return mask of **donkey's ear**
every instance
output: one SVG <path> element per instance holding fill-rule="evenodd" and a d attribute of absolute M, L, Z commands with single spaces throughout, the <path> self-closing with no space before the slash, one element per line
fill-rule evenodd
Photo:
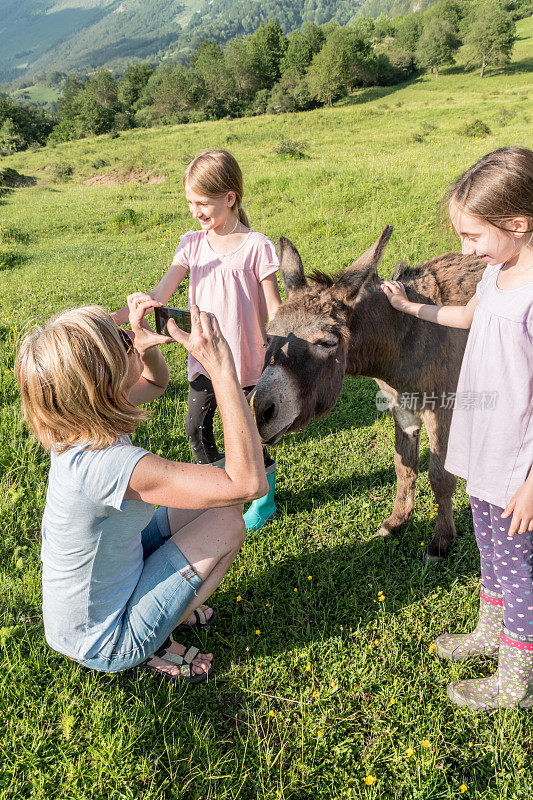
<path fill-rule="evenodd" d="M 352 294 L 358 294 L 361 290 L 373 277 L 377 272 L 377 268 L 381 260 L 383 253 L 393 231 L 393 226 L 386 226 L 378 240 L 350 266 L 336 282 L 335 287 L 344 291 L 347 290 Z"/>
<path fill-rule="evenodd" d="M 285 286 L 288 294 L 303 288 L 306 286 L 306 281 L 303 264 L 297 250 L 290 240 L 284 237 L 280 237 L 278 241 L 278 249 L 280 256 L 280 266 Z"/>

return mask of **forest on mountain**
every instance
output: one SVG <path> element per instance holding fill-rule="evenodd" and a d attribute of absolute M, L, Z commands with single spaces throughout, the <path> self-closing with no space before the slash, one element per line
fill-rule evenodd
<path fill-rule="evenodd" d="M 157 65 L 140 61 L 130 64 L 120 77 L 103 68 L 85 77 L 53 71 L 40 77 L 62 87 L 55 115 L 14 101 L 11 97 L 0 97 L 0 155 L 31 147 L 128 129 L 267 113 L 293 112 L 330 104 L 359 88 L 374 85 L 384 86 L 404 82 L 421 70 L 432 70 L 437 78 L 440 68 L 454 63 L 456 51 L 463 45 L 463 62 L 467 68 L 480 68 L 482 78 L 487 66 L 504 65 L 509 59 L 516 39 L 514 17 L 523 12 L 525 6 L 506 8 L 497 0 L 440 0 L 426 10 L 395 17 L 356 17 L 347 26 L 331 21 L 324 25 L 309 21 L 286 37 L 277 21 L 262 22 L 253 33 L 232 39 L 224 48 L 218 41 L 201 41 L 186 64 L 167 60 Z"/>
<path fill-rule="evenodd" d="M 259 3 L 254 0 L 2 0 L 2 13 L 0 21 L 0 82 L 26 84 L 37 73 L 59 71 L 86 74 L 102 67 L 108 68 L 116 75 L 122 73 L 132 61 L 144 60 L 154 64 L 167 60 L 185 63 L 203 41 L 216 41 L 223 46 L 236 37 L 252 34 L 261 24 L 272 20 L 278 23 L 285 36 L 309 22 L 322 26 L 332 20 L 344 26 L 359 17 L 397 16 L 428 9 L 437 0 L 263 0 Z M 521 7 L 521 16 L 531 12 L 531 0 L 506 0 L 506 7 Z"/>

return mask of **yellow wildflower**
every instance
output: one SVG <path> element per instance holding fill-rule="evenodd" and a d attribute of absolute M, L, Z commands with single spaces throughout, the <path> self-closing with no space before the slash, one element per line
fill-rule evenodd
<path fill-rule="evenodd" d="M 414 755 L 414 751 L 410 746 L 406 751 L 406 755 L 409 757 L 413 756 Z"/>
<path fill-rule="evenodd" d="M 467 786 L 464 784 L 463 784 L 459 787 L 460 789 L 460 791 L 463 795 L 467 790 Z"/>
<path fill-rule="evenodd" d="M 256 629 L 255 632 L 256 635 L 260 635 L 261 632 L 260 629 Z"/>
<path fill-rule="evenodd" d="M 431 746 L 431 744 L 429 740 L 425 739 L 422 742 L 422 746 L 424 746 L 426 748 L 430 748 Z"/>
<path fill-rule="evenodd" d="M 368 786 L 372 786 L 375 782 L 376 784 L 377 779 L 375 776 L 371 775 L 367 775 L 365 778 L 365 784 Z"/>

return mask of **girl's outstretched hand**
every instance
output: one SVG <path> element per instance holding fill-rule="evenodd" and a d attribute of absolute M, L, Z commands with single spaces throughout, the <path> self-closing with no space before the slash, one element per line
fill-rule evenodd
<path fill-rule="evenodd" d="M 223 372 L 234 371 L 234 361 L 228 344 L 221 331 L 216 317 L 212 314 L 205 312 L 200 312 L 197 306 L 191 306 L 191 334 L 187 333 L 178 327 L 174 320 L 169 319 L 167 323 L 167 329 L 172 339 L 183 345 L 194 358 L 198 360 L 212 378 Z"/>
<path fill-rule="evenodd" d="M 145 315 L 151 312 L 154 308 L 163 305 L 144 293 L 138 292 L 128 296 L 127 301 L 129 312 L 129 321 L 133 332 L 135 336 L 135 348 L 142 357 L 143 353 L 152 347 L 162 344 L 170 343 L 174 340 L 171 337 L 157 334 L 150 327 L 146 321 Z"/>
<path fill-rule="evenodd" d="M 407 297 L 405 289 L 402 283 L 398 281 L 388 280 L 384 280 L 381 284 L 381 290 L 384 292 L 392 306 L 399 311 L 403 311 L 406 306 L 410 302 Z"/>
<path fill-rule="evenodd" d="M 517 491 L 511 499 L 502 514 L 502 518 L 507 518 L 512 513 L 512 519 L 508 534 L 509 538 L 516 533 L 522 534 L 528 531 L 533 531 L 533 487 L 528 479 Z"/>

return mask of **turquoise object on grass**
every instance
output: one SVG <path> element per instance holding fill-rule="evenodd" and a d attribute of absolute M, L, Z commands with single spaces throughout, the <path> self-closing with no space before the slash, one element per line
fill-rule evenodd
<path fill-rule="evenodd" d="M 275 490 L 276 468 L 274 463 L 272 472 L 267 474 L 267 479 L 269 486 L 269 491 L 265 496 L 254 501 L 252 503 L 244 515 L 246 531 L 253 531 L 261 529 L 264 525 L 274 517 L 276 513 L 276 508 L 274 500 Z"/>

